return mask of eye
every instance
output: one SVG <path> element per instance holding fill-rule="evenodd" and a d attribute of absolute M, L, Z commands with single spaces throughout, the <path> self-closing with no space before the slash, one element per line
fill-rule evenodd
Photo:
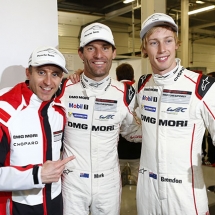
<path fill-rule="evenodd" d="M 53 72 L 52 75 L 54 77 L 62 77 L 62 72 Z"/>
<path fill-rule="evenodd" d="M 150 44 L 152 46 L 157 46 L 158 44 L 158 42 L 156 41 L 150 41 L 149 45 Z"/>
<path fill-rule="evenodd" d="M 56 73 L 52 73 L 52 76 L 57 77 L 60 75 Z"/>
<path fill-rule="evenodd" d="M 103 49 L 104 51 L 108 51 L 110 47 L 108 46 L 104 46 Z"/>
<path fill-rule="evenodd" d="M 173 39 L 170 39 L 166 40 L 166 43 L 170 43 L 173 42 Z"/>
<path fill-rule="evenodd" d="M 93 51 L 95 49 L 91 46 L 88 46 L 87 49 L 89 51 Z"/>
<path fill-rule="evenodd" d="M 42 70 L 39 70 L 38 72 L 37 70 L 38 75 L 43 76 L 47 74 Z"/>

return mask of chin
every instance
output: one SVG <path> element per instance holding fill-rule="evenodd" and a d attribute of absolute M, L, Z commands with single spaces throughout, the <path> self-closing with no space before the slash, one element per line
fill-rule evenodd
<path fill-rule="evenodd" d="M 48 96 L 45 97 L 43 96 L 38 98 L 41 98 L 39 99 L 43 101 L 47 101 L 51 100 L 51 97 L 46 97 Z"/>

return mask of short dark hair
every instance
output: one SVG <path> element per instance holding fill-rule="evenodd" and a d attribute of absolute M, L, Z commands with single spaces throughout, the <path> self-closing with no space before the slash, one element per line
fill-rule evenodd
<path fill-rule="evenodd" d="M 133 68 L 130 64 L 126 63 L 124 63 L 120 64 L 116 69 L 116 73 L 117 79 L 119 81 L 124 80 L 128 80 L 133 81 L 134 79 L 134 72 Z"/>
<path fill-rule="evenodd" d="M 213 77 L 215 77 L 215 71 L 211 72 L 206 75 Z"/>

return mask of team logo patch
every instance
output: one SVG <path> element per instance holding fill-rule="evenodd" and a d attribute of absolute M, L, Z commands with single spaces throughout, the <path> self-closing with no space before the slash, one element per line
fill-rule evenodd
<path fill-rule="evenodd" d="M 149 106 L 143 105 L 144 110 L 152 112 L 156 112 L 156 107 Z"/>
<path fill-rule="evenodd" d="M 164 89 L 162 94 L 161 101 L 161 102 L 166 103 L 185 104 L 188 104 L 191 98 L 192 92 L 186 91 L 174 90 Z"/>
<path fill-rule="evenodd" d="M 99 120 L 105 121 L 110 120 L 112 120 L 113 119 L 115 115 L 110 115 L 112 114 L 108 115 L 101 115 L 99 116 Z"/>
<path fill-rule="evenodd" d="M 95 105 L 94 110 L 97 111 L 103 111 L 112 112 L 116 112 L 117 110 L 117 102 L 116 100 L 100 99 L 97 98 L 95 102 Z"/>
<path fill-rule="evenodd" d="M 87 119 L 88 117 L 88 115 L 86 114 L 82 114 L 78 113 L 68 112 L 68 116 L 70 117 L 73 116 L 75 118 Z"/>
<path fill-rule="evenodd" d="M 208 84 L 210 84 L 209 79 L 208 81 L 208 77 L 206 77 L 206 78 L 202 80 L 202 84 L 201 87 L 202 91 L 206 91 L 205 90 Z"/>
<path fill-rule="evenodd" d="M 158 89 L 154 88 L 149 88 L 145 87 L 144 90 L 145 91 L 159 92 L 158 91 Z"/>
<path fill-rule="evenodd" d="M 143 169 L 139 169 L 139 173 L 144 174 L 147 170 L 146 171 L 143 167 Z"/>
<path fill-rule="evenodd" d="M 87 173 L 80 173 L 80 177 L 83 178 L 89 178 L 89 174 Z"/>
<path fill-rule="evenodd" d="M 161 111 L 166 113 L 169 114 L 178 115 L 178 113 L 185 113 L 187 109 L 188 108 L 181 107 L 171 108 L 173 107 L 168 107 L 166 111 Z"/>
<path fill-rule="evenodd" d="M 142 100 L 147 101 L 153 102 L 157 102 L 157 97 L 149 96 L 143 95 Z"/>
<path fill-rule="evenodd" d="M 157 179 L 157 174 L 153 173 L 154 172 L 149 172 L 149 177 L 154 178 L 152 179 Z"/>
<path fill-rule="evenodd" d="M 84 104 L 81 104 L 69 103 L 69 108 L 79 109 L 83 109 L 88 110 L 88 105 Z"/>
<path fill-rule="evenodd" d="M 66 169 L 62 172 L 67 175 L 72 172 L 74 172 L 68 169 Z"/>
<path fill-rule="evenodd" d="M 62 139 L 63 131 L 61 130 L 59 131 L 57 131 L 53 132 L 54 140 L 54 142 L 56 142 Z"/>

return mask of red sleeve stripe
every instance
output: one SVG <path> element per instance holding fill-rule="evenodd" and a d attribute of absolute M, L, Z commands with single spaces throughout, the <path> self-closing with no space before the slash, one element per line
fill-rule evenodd
<path fill-rule="evenodd" d="M 3 121 L 8 122 L 9 118 L 10 120 L 11 115 L 10 115 L 2 109 L 0 107 L 0 117 Z"/>

